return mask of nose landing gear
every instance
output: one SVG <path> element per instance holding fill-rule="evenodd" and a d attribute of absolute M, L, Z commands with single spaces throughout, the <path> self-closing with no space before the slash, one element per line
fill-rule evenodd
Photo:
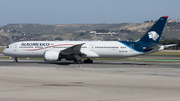
<path fill-rule="evenodd" d="M 14 60 L 14 62 L 18 62 L 18 61 L 17 57 L 12 57 Z"/>

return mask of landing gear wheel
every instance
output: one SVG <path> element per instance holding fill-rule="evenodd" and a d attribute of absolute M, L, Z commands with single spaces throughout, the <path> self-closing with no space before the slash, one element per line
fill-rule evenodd
<path fill-rule="evenodd" d="M 75 61 L 72 63 L 77 64 L 77 60 L 73 60 Z"/>
<path fill-rule="evenodd" d="M 14 62 L 18 62 L 18 61 L 17 57 L 14 57 Z"/>
<path fill-rule="evenodd" d="M 88 60 L 84 60 L 84 63 L 93 63 L 93 60 L 87 59 Z"/>
<path fill-rule="evenodd" d="M 80 60 L 79 59 L 78 64 L 82 64 L 83 62 L 84 61 Z"/>
<path fill-rule="evenodd" d="M 79 60 L 74 60 L 74 64 L 82 64 L 83 62 L 81 59 Z"/>

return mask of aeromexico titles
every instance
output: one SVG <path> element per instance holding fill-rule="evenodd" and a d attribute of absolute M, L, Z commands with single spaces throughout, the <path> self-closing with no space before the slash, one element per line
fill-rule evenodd
<path fill-rule="evenodd" d="M 91 58 L 118 58 L 134 56 L 142 55 L 159 51 L 171 46 L 174 46 L 174 44 L 170 45 L 159 45 L 158 43 L 160 39 L 162 32 L 167 20 L 168 16 L 162 16 L 157 21 L 150 29 L 150 30 L 146 32 L 142 38 L 135 42 L 119 41 L 26 41 L 16 42 L 9 45 L 3 50 L 3 54 L 9 56 L 13 57 L 15 62 L 18 62 L 17 57 L 43 57 L 45 61 L 59 61 L 64 58 L 67 60 L 71 60 L 75 63 L 81 64 L 82 63 L 93 63 L 93 59 L 92 61 Z M 82 62 L 82 58 L 87 58 L 83 61 Z"/>

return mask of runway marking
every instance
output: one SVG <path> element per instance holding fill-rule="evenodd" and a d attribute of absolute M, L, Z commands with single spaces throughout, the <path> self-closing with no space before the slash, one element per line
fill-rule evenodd
<path fill-rule="evenodd" d="M 137 64 L 135 65 L 133 66 L 154 66 L 156 65 L 148 64 Z"/>
<path fill-rule="evenodd" d="M 59 86 L 63 87 L 74 86 L 84 86 L 81 84 L 75 84 L 77 85 L 73 84 L 41 84 L 44 86 Z"/>
<path fill-rule="evenodd" d="M 146 74 L 144 75 L 150 75 L 157 76 L 161 76 L 174 77 L 178 77 L 178 75 L 174 75 L 162 74 Z"/>

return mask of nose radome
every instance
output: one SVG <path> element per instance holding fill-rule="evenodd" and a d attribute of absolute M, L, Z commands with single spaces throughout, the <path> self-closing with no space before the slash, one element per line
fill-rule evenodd
<path fill-rule="evenodd" d="M 2 54 L 4 54 L 5 56 L 6 52 L 6 50 L 5 48 L 2 52 Z"/>
<path fill-rule="evenodd" d="M 5 48 L 2 52 L 3 55 L 4 53 Z"/>

